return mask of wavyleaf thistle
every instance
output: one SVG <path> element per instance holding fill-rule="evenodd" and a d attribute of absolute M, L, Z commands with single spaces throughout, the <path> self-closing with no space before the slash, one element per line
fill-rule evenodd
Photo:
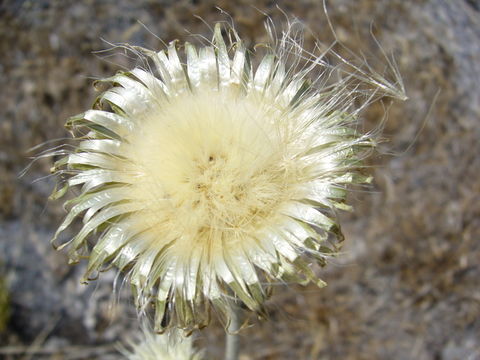
<path fill-rule="evenodd" d="M 336 209 L 345 209 L 346 188 L 349 184 L 368 182 L 370 178 L 359 173 L 364 150 L 375 145 L 371 135 L 357 132 L 359 112 L 378 95 L 403 96 L 400 83 L 392 85 L 376 74 L 352 65 L 347 74 L 303 49 L 288 30 L 271 47 L 263 47 L 265 54 L 256 61 L 249 60 L 256 52 L 249 52 L 233 28 L 227 28 L 228 42 L 222 34 L 222 26 L 217 24 L 211 44 L 201 47 L 171 42 L 166 50 L 156 52 L 132 47 L 154 66 L 154 70 L 138 67 L 104 80 L 110 87 L 99 96 L 92 109 L 69 119 L 66 124 L 79 143 L 55 164 L 54 169 L 65 184 L 53 197 L 59 197 L 70 187 L 79 187 L 79 194 L 68 202 L 69 212 L 52 240 L 58 248 L 68 247 L 68 255 L 72 262 L 88 256 L 85 280 L 93 279 L 100 270 L 112 265 L 126 273 L 139 310 L 151 304 L 155 307 L 155 330 L 160 332 L 174 325 L 187 330 L 207 325 L 212 307 L 228 321 L 233 300 L 240 300 L 248 309 L 261 312 L 269 284 L 277 281 L 324 284 L 311 268 L 312 262 L 325 263 L 326 258 L 338 251 L 342 236 L 336 217 Z M 58 235 L 83 213 L 83 227 L 72 239 L 56 245 Z"/>
<path fill-rule="evenodd" d="M 202 358 L 201 353 L 195 350 L 193 346 L 191 337 L 185 338 L 178 331 L 174 331 L 160 335 L 152 333 L 144 328 L 139 342 L 129 341 L 128 345 L 129 349 L 128 349 L 123 346 L 119 349 L 127 360 L 201 360 Z"/>

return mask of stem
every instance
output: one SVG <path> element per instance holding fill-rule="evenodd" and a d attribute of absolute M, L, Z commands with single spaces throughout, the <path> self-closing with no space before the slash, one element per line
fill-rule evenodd
<path fill-rule="evenodd" d="M 226 331 L 225 359 L 226 360 L 238 360 L 239 350 L 239 343 L 240 337 L 239 339 L 238 331 L 240 327 L 240 322 L 239 309 L 234 309 L 232 312 L 230 323 Z"/>

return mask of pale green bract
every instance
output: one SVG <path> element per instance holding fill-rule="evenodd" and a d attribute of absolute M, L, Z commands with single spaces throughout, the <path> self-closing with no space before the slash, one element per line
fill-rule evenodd
<path fill-rule="evenodd" d="M 336 254 L 343 239 L 336 217 L 336 209 L 350 209 L 345 203 L 346 185 L 366 183 L 371 179 L 359 172 L 362 157 L 374 144 L 371 134 L 359 134 L 355 129 L 360 111 L 379 96 L 404 97 L 400 80 L 393 86 L 378 75 L 349 64 L 334 53 L 350 70 L 345 73 L 303 50 L 287 30 L 275 46 L 264 48 L 265 54 L 255 69 L 250 60 L 251 54 L 233 29 L 226 28 L 233 40 L 226 46 L 221 25 L 217 24 L 211 45 L 197 48 L 188 43 L 184 44 L 186 64 L 179 57 L 177 42 L 171 42 L 166 51 L 155 52 L 131 47 L 154 64 L 154 71 L 138 67 L 104 80 L 111 87 L 99 96 L 92 109 L 69 119 L 66 125 L 79 141 L 76 148 L 54 164 L 54 170 L 63 181 L 61 188 L 52 195 L 56 199 L 73 187 L 79 188 L 79 195 L 66 203 L 70 211 L 54 236 L 53 243 L 59 249 L 67 247 L 70 260 L 74 264 L 84 257 L 88 258 L 85 281 L 95 278 L 99 272 L 112 265 L 125 273 L 132 287 L 137 308 L 144 313 L 152 303 L 155 309 L 155 331 L 160 332 L 174 326 L 188 331 L 208 325 L 212 306 L 228 325 L 234 302 L 240 301 L 250 310 L 262 314 L 270 283 L 278 282 L 325 285 L 312 268 L 312 262 L 324 265 L 328 257 Z M 57 245 L 58 236 L 77 218 L 83 216 L 83 227 L 72 239 Z M 306 66 L 300 67 L 300 59 L 306 59 Z"/>

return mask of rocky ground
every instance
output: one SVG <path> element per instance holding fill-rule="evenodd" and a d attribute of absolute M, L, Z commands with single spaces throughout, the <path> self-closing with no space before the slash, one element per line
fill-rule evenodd
<path fill-rule="evenodd" d="M 269 305 L 270 318 L 241 332 L 241 359 L 387 359 L 480 360 L 480 102 L 480 3 L 475 0 L 378 0 L 341 0 L 328 2 L 329 15 L 340 40 L 353 51 L 378 60 L 382 55 L 370 31 L 374 34 L 386 52 L 394 54 L 410 100 L 390 106 L 379 153 L 370 160 L 375 181 L 371 191 L 352 195 L 355 212 L 341 215 L 346 238 L 345 253 L 321 273 L 330 285 L 326 288 L 278 286 Z M 22 178 L 18 175 L 30 162 L 28 149 L 43 142 L 68 136 L 62 126 L 67 117 L 89 108 L 95 96 L 92 81 L 134 64 L 134 60 L 116 52 L 101 52 L 113 43 L 127 42 L 155 49 L 163 46 L 159 39 L 187 39 L 187 30 L 210 37 L 208 27 L 193 15 L 199 15 L 208 23 L 226 18 L 215 6 L 222 8 L 232 16 L 242 37 L 252 43 L 265 40 L 264 13 L 271 15 L 279 28 L 286 18 L 275 6 L 305 22 L 311 30 L 304 45 L 311 46 L 314 34 L 327 44 L 333 39 L 320 1 L 251 1 L 87 0 L 83 1 L 7 0 L 0 3 L 0 175 L 0 359 L 117 359 L 114 344 L 136 330 L 136 317 L 126 289 L 112 294 L 113 271 L 87 287 L 79 283 L 83 266 L 68 267 L 65 254 L 52 251 L 49 241 L 65 212 L 58 203 L 46 201 L 55 183 L 48 175 L 52 159 L 38 160 Z M 208 359 L 221 359 L 221 325 L 215 324 L 198 335 L 198 345 L 207 347 Z M 386 111 L 379 103 L 364 113 L 365 126 L 375 126 Z"/>

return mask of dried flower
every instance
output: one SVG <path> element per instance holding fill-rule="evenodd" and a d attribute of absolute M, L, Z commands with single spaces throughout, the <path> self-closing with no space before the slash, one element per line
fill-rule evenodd
<path fill-rule="evenodd" d="M 177 331 L 169 332 L 161 335 L 155 334 L 148 330 L 144 329 L 138 343 L 131 341 L 128 344 L 130 349 L 121 346 L 119 350 L 129 360 L 199 360 L 202 358 L 200 353 L 193 348 L 191 337 L 185 338 Z"/>
<path fill-rule="evenodd" d="M 403 92 L 376 74 L 351 65 L 349 74 L 304 51 L 288 30 L 273 47 L 267 47 L 255 70 L 246 47 L 233 29 L 227 29 L 231 39 L 225 44 L 221 25 L 216 25 L 212 44 L 197 49 L 189 43 L 184 44 L 186 64 L 180 59 L 178 42 L 171 42 L 166 51 L 156 52 L 133 48 L 155 64 L 155 72 L 138 67 L 102 81 L 112 86 L 100 95 L 92 109 L 69 119 L 66 125 L 81 142 L 54 165 L 54 171 L 65 179 L 65 186 L 53 195 L 58 197 L 71 187 L 81 186 L 79 195 L 67 204 L 72 206 L 52 241 L 83 212 L 83 227 L 76 236 L 58 247 L 68 246 L 70 260 L 77 263 L 83 255 L 89 258 L 86 281 L 110 264 L 127 273 L 139 310 L 153 303 L 156 311 L 155 330 L 162 331 L 172 325 L 188 330 L 207 325 L 212 306 L 229 321 L 232 299 L 240 299 L 250 310 L 261 311 L 269 284 L 277 281 L 324 284 L 310 267 L 313 259 L 323 266 L 326 258 L 337 251 L 342 237 L 335 213 L 336 209 L 345 209 L 346 184 L 369 182 L 369 177 L 359 173 L 363 151 L 374 145 L 370 134 L 359 134 L 355 128 L 359 112 L 377 95 L 403 96 Z M 301 60 L 306 60 L 306 66 L 300 67 Z"/>

